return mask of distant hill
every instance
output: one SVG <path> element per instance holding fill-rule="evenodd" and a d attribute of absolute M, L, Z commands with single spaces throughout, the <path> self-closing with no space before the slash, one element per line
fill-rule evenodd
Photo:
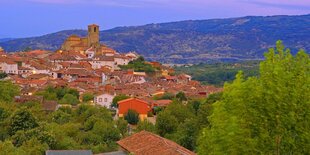
<path fill-rule="evenodd" d="M 121 52 L 136 51 L 149 59 L 170 63 L 194 63 L 205 62 L 209 60 L 219 59 L 223 60 L 242 59 L 259 59 L 263 57 L 263 53 L 270 47 L 274 46 L 276 41 L 280 39 L 284 41 L 284 44 L 295 52 L 299 49 L 304 49 L 309 52 L 310 50 L 310 15 L 292 16 L 269 16 L 265 17 L 257 16 L 251 16 L 238 18 L 199 20 L 193 20 L 167 23 L 157 24 L 151 24 L 142 26 L 120 27 L 101 32 L 100 41 Z M 3 48 L 8 51 L 16 51 L 21 50 L 27 47 L 44 49 L 49 50 L 54 50 L 58 49 L 65 39 L 67 37 L 72 34 L 83 36 L 87 36 L 87 31 L 83 30 L 67 30 L 42 36 L 29 38 L 16 39 L 0 43 Z"/>
<path fill-rule="evenodd" d="M 6 42 L 7 41 L 14 40 L 14 38 L 0 38 L 0 42 Z"/>

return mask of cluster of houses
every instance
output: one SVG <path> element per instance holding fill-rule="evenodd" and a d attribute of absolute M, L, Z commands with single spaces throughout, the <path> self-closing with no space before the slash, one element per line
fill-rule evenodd
<path fill-rule="evenodd" d="M 105 107 L 111 109 L 116 110 L 118 117 L 123 117 L 127 113 L 129 109 L 134 110 L 138 113 L 141 120 L 147 119 L 149 113 L 156 107 L 167 107 L 172 101 L 167 99 L 155 100 L 156 97 L 169 93 L 174 95 L 180 92 L 184 92 L 186 96 L 194 98 L 205 98 L 210 94 L 222 91 L 222 89 L 211 86 L 202 85 L 197 81 L 192 80 L 191 76 L 184 74 L 175 75 L 173 69 L 158 62 L 144 62 L 157 69 L 155 74 L 150 75 L 144 72 L 136 72 L 133 70 L 122 70 L 119 65 L 126 65 L 140 56 L 134 52 L 122 54 L 104 45 L 100 44 L 99 37 L 99 26 L 93 24 L 88 26 L 88 36 L 83 38 L 73 35 L 67 38 L 60 50 L 54 52 L 42 50 L 36 50 L 24 52 L 7 53 L 0 47 L 0 71 L 9 75 L 3 80 L 10 80 L 19 86 L 21 91 L 21 95 L 14 98 L 17 103 L 23 103 L 29 101 L 39 101 L 42 105 L 43 109 L 47 111 L 56 111 L 61 105 L 55 101 L 49 101 L 40 96 L 33 95 L 38 91 L 45 90 L 48 86 L 73 88 L 78 91 L 80 97 L 87 93 L 94 94 L 94 99 L 88 104 Z M 132 153 L 137 154 L 183 154 L 190 155 L 194 153 L 180 146 L 173 142 L 148 132 L 143 131 L 118 142 L 118 144 L 123 150 L 117 153 L 124 154 Z M 80 152 L 47 151 L 46 154 L 50 155 L 57 154 L 93 154 L 88 150 Z M 125 95 L 130 98 L 118 102 L 118 108 L 112 107 L 112 101 L 116 95 Z M 137 143 L 141 143 L 138 148 L 135 147 Z"/>
<path fill-rule="evenodd" d="M 100 43 L 99 38 L 99 26 L 93 24 L 88 26 L 89 32 L 88 37 L 83 38 L 73 35 L 66 40 L 60 49 L 54 52 L 42 50 L 36 50 L 24 52 L 7 53 L 0 49 L 0 72 L 8 73 L 8 79 L 20 86 L 22 95 L 17 98 L 19 101 L 28 100 L 36 92 L 44 89 L 48 86 L 73 88 L 77 90 L 81 96 L 86 93 L 90 93 L 95 95 L 93 104 L 106 107 L 111 108 L 113 98 L 118 95 L 125 95 L 132 98 L 119 103 L 118 116 L 122 117 L 129 109 L 138 111 L 141 119 L 145 118 L 147 113 L 154 107 L 162 106 L 166 106 L 172 101 L 167 101 L 153 100 L 154 96 L 159 96 L 167 93 L 176 94 L 181 91 L 190 97 L 205 97 L 209 94 L 221 91 L 221 88 L 202 85 L 197 81 L 192 80 L 191 76 L 184 74 L 174 75 L 174 70 L 170 67 L 163 65 L 158 62 L 145 62 L 157 69 L 154 75 L 149 75 L 144 72 L 136 72 L 133 70 L 121 70 L 120 65 L 126 65 L 140 56 L 136 52 L 131 52 L 122 54 Z M 49 106 L 47 102 L 43 105 Z M 54 109 L 50 107 L 46 109 Z"/>
<path fill-rule="evenodd" d="M 143 72 L 135 72 L 132 70 L 121 70 L 118 65 L 126 65 L 131 61 L 136 59 L 138 55 L 134 53 L 120 54 L 111 52 L 106 55 L 102 55 L 99 57 L 90 58 L 78 52 L 67 52 L 63 51 L 53 52 L 38 50 L 33 51 L 12 53 L 0 53 L 0 72 L 5 72 L 10 76 L 6 77 L 19 85 L 23 96 L 31 96 L 36 92 L 44 89 L 48 86 L 63 87 L 67 87 L 77 89 L 81 97 L 85 93 L 90 93 L 95 94 L 93 102 L 94 104 L 108 108 L 112 108 L 111 104 L 114 97 L 121 94 L 132 97 L 132 100 L 126 100 L 120 103 L 119 116 L 122 117 L 125 112 L 122 105 L 132 105 L 128 108 L 138 111 L 141 115 L 141 118 L 145 118 L 147 113 L 155 106 L 166 106 L 171 102 L 158 100 L 153 100 L 154 96 L 159 96 L 167 93 L 176 94 L 181 91 L 187 96 L 196 98 L 205 97 L 209 94 L 221 91 L 221 89 L 211 86 L 202 85 L 197 81 L 192 80 L 191 76 L 185 74 L 175 75 L 171 75 L 174 70 L 157 62 L 148 62 L 153 66 L 160 69 L 155 75 L 150 76 Z"/>

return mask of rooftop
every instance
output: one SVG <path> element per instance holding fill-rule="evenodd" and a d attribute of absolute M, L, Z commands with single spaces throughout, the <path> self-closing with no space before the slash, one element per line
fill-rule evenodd
<path fill-rule="evenodd" d="M 159 136 L 150 132 L 144 131 L 140 132 L 125 138 L 117 142 L 121 147 L 127 151 L 136 155 L 144 155 L 149 154 L 149 155 L 153 154 L 164 155 L 194 155 L 196 154 L 172 141 Z"/>

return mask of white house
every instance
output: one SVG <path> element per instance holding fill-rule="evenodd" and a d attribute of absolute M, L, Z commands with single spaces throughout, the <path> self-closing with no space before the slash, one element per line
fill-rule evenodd
<path fill-rule="evenodd" d="M 91 64 L 93 69 L 100 69 L 102 67 L 107 67 L 111 69 L 112 70 L 114 70 L 115 66 L 115 64 L 114 57 L 100 56 L 99 57 L 95 57 L 92 62 L 91 60 L 90 63 Z"/>
<path fill-rule="evenodd" d="M 113 99 L 113 98 L 116 96 L 108 93 L 105 93 L 100 95 L 95 96 L 94 101 L 95 104 L 108 108 L 111 108 L 111 106 Z"/>
<path fill-rule="evenodd" d="M 115 64 L 116 66 L 114 67 L 118 68 L 118 65 L 128 65 L 129 61 L 130 63 L 130 58 L 125 56 L 117 55 L 115 57 Z"/>
<path fill-rule="evenodd" d="M 18 64 L 14 62 L 7 61 L 5 62 L 0 62 L 0 66 L 2 67 L 0 67 L 2 71 L 8 74 L 18 74 Z"/>

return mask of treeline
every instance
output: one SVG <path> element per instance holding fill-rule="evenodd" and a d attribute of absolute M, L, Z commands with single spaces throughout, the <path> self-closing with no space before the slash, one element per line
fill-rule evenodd
<path fill-rule="evenodd" d="M 253 76 L 257 76 L 259 71 L 259 65 L 260 61 L 240 61 L 242 62 L 235 63 L 229 62 L 231 63 L 224 63 L 226 62 L 218 63 L 214 63 L 204 64 L 202 63 L 191 66 L 187 66 L 175 67 L 174 70 L 175 68 L 177 74 L 184 73 L 191 75 L 193 79 L 201 82 L 204 84 L 209 84 L 219 86 L 223 86 L 225 82 L 230 82 L 234 80 L 236 75 L 240 70 L 243 71 L 244 75 L 247 77 Z"/>

